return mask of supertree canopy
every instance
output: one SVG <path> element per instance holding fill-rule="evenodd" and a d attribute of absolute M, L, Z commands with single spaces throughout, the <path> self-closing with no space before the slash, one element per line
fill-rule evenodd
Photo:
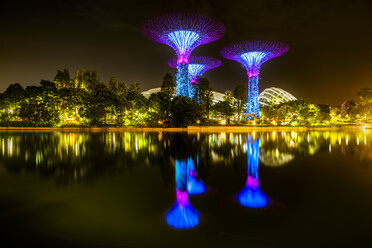
<path fill-rule="evenodd" d="M 189 62 L 189 57 L 194 48 L 200 45 L 214 41 L 222 37 L 226 27 L 221 23 L 207 16 L 196 14 L 187 14 L 175 13 L 173 14 L 167 14 L 149 19 L 142 27 L 142 31 L 146 36 L 154 41 L 171 46 L 175 51 L 177 55 L 177 66 L 178 72 L 176 78 L 177 85 L 176 95 L 189 96 L 189 78 L 187 66 Z"/>
<path fill-rule="evenodd" d="M 203 56 L 191 56 L 190 55 L 188 68 L 190 85 L 189 90 L 189 98 L 193 98 L 195 94 L 195 84 L 197 84 L 197 78 L 201 76 L 207 71 L 214 68 L 218 67 L 221 65 L 221 61 L 217 59 L 211 57 Z M 178 64 L 176 59 L 173 59 L 169 60 L 168 65 L 174 68 L 177 68 Z"/>
<path fill-rule="evenodd" d="M 259 185 L 258 177 L 259 159 L 259 139 L 253 140 L 249 135 L 247 145 L 247 178 L 245 187 L 241 190 L 237 196 L 239 203 L 244 206 L 250 208 L 261 208 L 266 206 L 268 202 L 267 196 L 260 190 Z"/>
<path fill-rule="evenodd" d="M 261 65 L 268 60 L 281 55 L 288 51 L 289 47 L 285 44 L 279 42 L 273 41 L 251 40 L 253 41 L 247 41 L 231 45 L 225 48 L 221 51 L 221 55 L 227 59 L 234 60 L 242 64 L 243 67 L 247 70 L 248 80 L 248 92 L 247 115 L 248 113 L 251 119 L 253 116 L 260 117 L 259 109 L 258 94 L 258 89 L 259 73 Z"/>

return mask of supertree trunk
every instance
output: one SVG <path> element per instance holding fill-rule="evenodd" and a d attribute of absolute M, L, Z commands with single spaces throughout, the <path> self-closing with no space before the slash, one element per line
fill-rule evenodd
<path fill-rule="evenodd" d="M 259 77 L 257 76 L 253 76 L 255 77 L 249 77 L 248 80 L 248 98 L 247 109 L 246 113 L 248 114 L 248 118 L 250 119 L 255 118 L 260 118 L 259 105 L 259 99 L 258 101 L 259 91 L 258 87 Z"/>
<path fill-rule="evenodd" d="M 184 63 L 180 63 L 182 64 L 178 64 L 177 68 L 176 83 L 176 96 L 182 96 L 189 97 L 189 77 L 188 64 Z"/>

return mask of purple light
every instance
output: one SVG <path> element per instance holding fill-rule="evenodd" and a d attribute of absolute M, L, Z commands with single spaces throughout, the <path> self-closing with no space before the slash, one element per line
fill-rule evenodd
<path fill-rule="evenodd" d="M 210 17 L 197 14 L 193 14 L 173 13 L 159 16 L 150 19 L 142 26 L 142 31 L 147 37 L 156 42 L 165 44 L 171 46 L 176 52 L 179 62 L 183 62 L 187 63 L 187 59 L 194 48 L 200 45 L 214 41 L 222 37 L 225 31 L 225 26 L 221 23 Z"/>
<path fill-rule="evenodd" d="M 189 72 L 190 82 L 197 82 L 197 78 L 201 76 L 207 71 L 220 66 L 221 65 L 221 61 L 217 59 L 211 57 L 203 56 L 191 56 L 188 61 L 189 65 L 188 68 Z M 172 59 L 167 62 L 170 67 L 177 68 L 177 67 L 179 63 L 179 58 L 177 59 Z"/>
<path fill-rule="evenodd" d="M 184 207 L 186 207 L 189 203 L 188 199 L 188 195 L 187 191 L 182 191 L 178 189 L 176 191 L 176 199 L 178 203 L 179 204 L 183 206 Z"/>
<path fill-rule="evenodd" d="M 190 97 L 189 88 L 189 80 L 188 69 L 184 67 L 189 63 L 189 57 L 192 51 L 200 45 L 214 41 L 222 37 L 225 31 L 225 26 L 221 23 L 207 16 L 195 14 L 186 14 L 176 13 L 174 14 L 167 14 L 149 19 L 142 27 L 142 31 L 147 37 L 156 42 L 165 44 L 173 48 L 177 55 L 177 70 L 178 70 L 176 78 L 176 95 Z"/>
<path fill-rule="evenodd" d="M 251 189 L 255 189 L 257 188 L 259 184 L 258 185 L 258 180 L 257 178 L 253 178 L 250 176 L 249 175 L 246 182 L 246 186 L 250 187 Z"/>
<path fill-rule="evenodd" d="M 192 84 L 197 84 L 197 81 L 198 77 L 202 76 L 205 72 L 209 70 L 220 66 L 221 65 L 221 61 L 217 59 L 211 57 L 201 56 L 191 56 L 187 63 L 189 63 L 188 67 L 190 86 L 189 98 L 193 98 L 193 94 L 195 93 L 192 87 L 193 87 Z M 177 68 L 180 62 L 180 58 L 176 59 L 172 59 L 168 61 L 168 65 L 174 68 Z"/>
<path fill-rule="evenodd" d="M 252 40 L 254 41 L 247 41 L 231 45 L 225 48 L 221 51 L 221 55 L 227 59 L 234 60 L 242 64 L 242 66 L 246 69 L 248 77 L 248 97 L 247 110 L 246 112 L 249 116 L 249 118 L 257 117 L 258 119 L 260 116 L 259 110 L 258 93 L 258 84 L 259 78 L 258 78 L 261 66 L 265 62 L 275 57 L 277 57 L 285 53 L 289 48 L 288 46 L 280 42 L 272 41 Z"/>
<path fill-rule="evenodd" d="M 242 64 L 243 67 L 247 69 L 248 74 L 254 77 L 258 76 L 259 70 L 262 64 L 267 61 L 273 58 L 280 56 L 288 51 L 289 47 L 285 44 L 279 42 L 273 41 L 254 40 L 250 41 L 247 41 L 231 45 L 226 47 L 221 51 L 221 55 L 227 59 L 234 60 Z"/>

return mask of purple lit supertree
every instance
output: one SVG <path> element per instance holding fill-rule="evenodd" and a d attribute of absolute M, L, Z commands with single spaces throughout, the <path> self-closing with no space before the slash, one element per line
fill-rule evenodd
<path fill-rule="evenodd" d="M 277 57 L 285 53 L 289 48 L 287 45 L 279 42 L 273 41 L 251 40 L 253 41 L 247 41 L 231 45 L 226 47 L 221 51 L 221 55 L 227 59 L 234 60 L 242 64 L 242 66 L 247 70 L 248 80 L 248 97 L 247 110 L 246 112 L 249 116 L 250 119 L 254 116 L 259 118 L 260 116 L 259 110 L 258 93 L 258 89 L 259 73 L 261 65 L 265 62 L 275 57 Z"/>
<path fill-rule="evenodd" d="M 226 27 L 221 23 L 207 16 L 196 14 L 187 14 L 175 13 L 173 14 L 167 14 L 149 19 L 142 27 L 142 32 L 149 38 L 154 41 L 168 45 L 175 50 L 177 57 L 177 68 L 178 72 L 176 78 L 176 96 L 189 96 L 189 77 L 188 69 L 189 57 L 194 48 L 200 45 L 214 41 L 222 37 Z"/>
<path fill-rule="evenodd" d="M 198 77 L 202 76 L 205 72 L 209 70 L 220 66 L 221 65 L 221 61 L 217 59 L 211 57 L 203 56 L 191 56 L 190 55 L 188 68 L 190 85 L 189 88 L 189 98 L 193 98 L 195 94 L 195 87 L 198 82 L 197 81 Z M 174 68 L 177 68 L 178 64 L 176 59 L 173 59 L 169 60 L 168 65 Z"/>

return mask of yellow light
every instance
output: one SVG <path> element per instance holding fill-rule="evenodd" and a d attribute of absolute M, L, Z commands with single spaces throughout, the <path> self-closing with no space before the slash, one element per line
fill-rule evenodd
<path fill-rule="evenodd" d="M 274 119 L 272 122 L 273 125 L 276 125 L 276 121 Z"/>
<path fill-rule="evenodd" d="M 222 125 L 226 125 L 226 120 L 221 120 L 220 123 Z"/>
<path fill-rule="evenodd" d="M 199 124 L 200 124 L 200 120 L 197 120 L 196 123 Z"/>
<path fill-rule="evenodd" d="M 256 123 L 257 122 L 253 121 L 253 125 L 256 125 Z"/>
<path fill-rule="evenodd" d="M 223 131 L 220 135 L 221 139 L 224 140 L 226 139 L 226 133 L 224 132 Z"/>
<path fill-rule="evenodd" d="M 158 123 L 158 124 L 162 124 L 163 122 L 159 120 Z"/>

